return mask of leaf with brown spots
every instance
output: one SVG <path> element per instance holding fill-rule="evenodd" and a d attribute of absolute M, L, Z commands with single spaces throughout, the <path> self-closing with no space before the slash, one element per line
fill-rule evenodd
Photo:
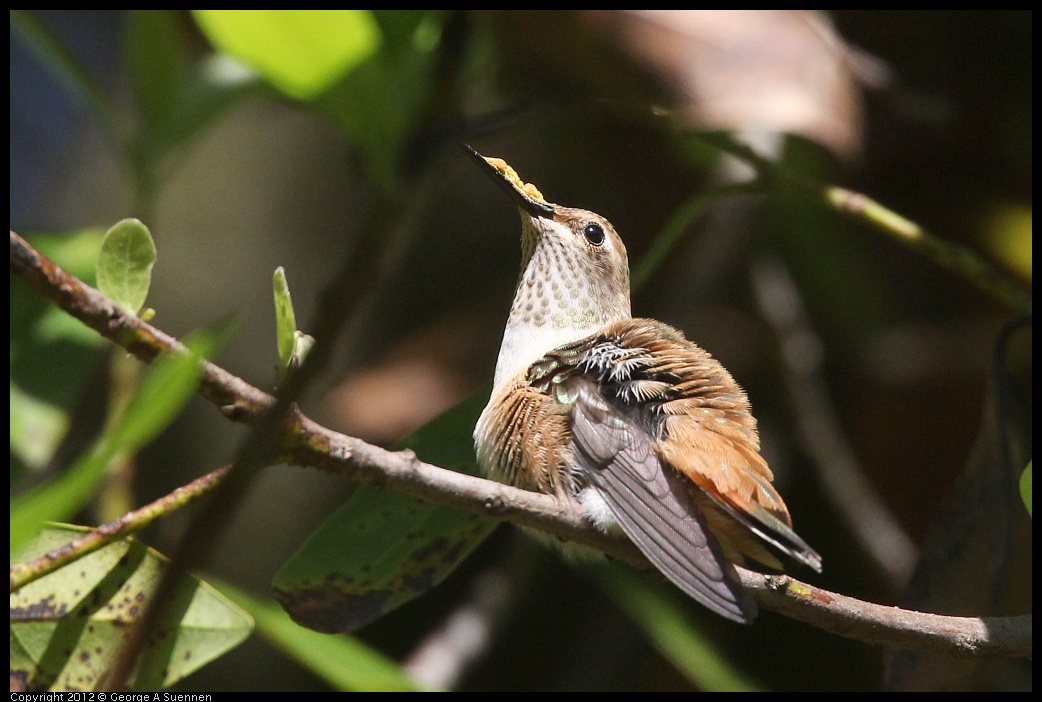
<path fill-rule="evenodd" d="M 162 555 L 130 537 L 103 548 L 25 586 L 11 595 L 11 670 L 32 690 L 94 690 L 106 677 L 132 627 L 144 611 L 168 562 Z M 149 635 L 140 656 L 139 668 L 129 682 L 133 689 L 146 690 L 167 687 L 243 642 L 253 629 L 250 617 L 206 583 L 194 577 L 184 577 L 177 588 L 168 615 Z M 36 558 L 80 536 L 86 528 L 52 524 L 18 554 L 16 561 Z"/>
<path fill-rule="evenodd" d="M 497 526 L 499 522 L 459 511 L 424 503 L 414 498 L 365 486 L 356 490 L 351 499 L 329 518 L 281 570 L 274 581 L 275 597 L 298 624 L 325 633 L 354 631 L 438 585 Z M 405 443 L 424 459 L 445 467 L 474 474 L 476 470 L 470 435 L 484 397 L 480 396 L 459 404 L 428 424 Z"/>

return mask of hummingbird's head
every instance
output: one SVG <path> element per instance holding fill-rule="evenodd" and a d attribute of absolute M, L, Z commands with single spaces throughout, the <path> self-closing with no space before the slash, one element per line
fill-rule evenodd
<path fill-rule="evenodd" d="M 540 276 L 560 279 L 564 285 L 566 294 L 573 298 L 590 297 L 590 301 L 611 309 L 626 308 L 625 316 L 629 317 L 629 271 L 626 247 L 608 219 L 590 211 L 548 203 L 534 185 L 523 182 L 514 169 L 501 159 L 484 157 L 469 146 L 463 146 L 485 173 L 507 193 L 519 208 L 522 222 L 522 277 L 534 264 Z"/>
<path fill-rule="evenodd" d="M 572 342 L 594 333 L 603 325 L 630 317 L 630 283 L 627 253 L 621 238 L 607 219 L 590 211 L 566 207 L 547 202 L 535 186 L 523 182 L 502 159 L 485 158 L 469 147 L 465 147 L 484 172 L 502 188 L 519 207 L 522 223 L 522 267 L 507 328 L 505 347 L 512 334 L 520 337 L 527 334 L 531 340 L 510 345 L 525 348 L 525 353 L 510 366 L 532 361 L 559 345 Z M 497 383 L 504 366 L 501 352 L 501 364 L 497 369 Z"/>

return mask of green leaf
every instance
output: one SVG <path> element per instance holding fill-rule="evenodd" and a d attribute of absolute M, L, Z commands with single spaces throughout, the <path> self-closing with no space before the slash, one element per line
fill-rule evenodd
<path fill-rule="evenodd" d="M 349 501 L 323 524 L 275 577 L 275 597 L 298 624 L 329 633 L 356 630 L 437 585 L 494 530 L 498 522 L 456 510 L 426 504 L 412 497 L 361 486 Z M 475 470 L 471 433 L 485 398 L 479 394 L 449 410 L 424 427 L 405 443 L 420 456 L 434 464 L 474 474 Z"/>
<path fill-rule="evenodd" d="M 690 619 L 684 607 L 676 599 L 627 568 L 612 566 L 589 569 L 600 580 L 604 589 L 629 616 L 642 628 L 662 654 L 703 691 L 757 691 L 762 689 L 732 666 Z"/>
<path fill-rule="evenodd" d="M 273 289 L 276 321 L 277 343 L 279 358 L 279 379 L 284 378 L 294 353 L 295 344 L 295 334 L 297 330 L 295 314 L 284 268 L 280 266 L 275 271 L 273 277 Z"/>
<path fill-rule="evenodd" d="M 249 65 L 285 95 L 298 100 L 311 100 L 376 51 L 381 41 L 380 30 L 367 10 L 194 10 L 193 16 L 204 33 L 217 48 Z"/>
<path fill-rule="evenodd" d="M 93 446 L 69 471 L 57 478 L 34 488 L 12 499 L 10 515 L 11 550 L 25 542 L 45 522 L 69 519 L 87 504 L 105 476 L 107 465 L 115 454 L 120 451 L 132 453 L 155 438 L 174 419 L 193 392 L 202 371 L 198 355 L 210 356 L 226 336 L 227 330 L 197 332 L 183 341 L 194 354 L 159 357 L 131 399 L 121 420 L 97 440 Z"/>
<path fill-rule="evenodd" d="M 144 304 L 151 283 L 151 272 L 156 260 L 156 249 L 148 228 L 137 219 L 129 218 L 120 221 L 107 231 L 104 237 L 97 265 L 97 281 L 100 292 L 113 300 L 125 311 L 136 315 Z"/>
<path fill-rule="evenodd" d="M 130 537 L 86 556 L 31 583 L 11 595 L 11 673 L 33 690 L 92 690 L 102 685 L 135 623 L 144 612 L 168 563 L 163 556 Z M 208 584 L 194 577 L 185 577 L 179 582 L 166 618 L 158 622 L 146 640 L 130 684 L 136 690 L 149 690 L 169 686 L 243 642 L 253 628 L 249 616 Z M 18 560 L 31 560 L 84 534 L 85 528 L 52 524 L 18 555 Z"/>
<path fill-rule="evenodd" d="M 280 384 L 291 371 L 299 367 L 314 344 L 314 338 L 296 329 L 296 320 L 293 305 L 284 270 L 281 266 L 275 270 L 273 278 L 274 301 L 276 314 L 277 342 L 279 357 L 278 376 Z"/>
<path fill-rule="evenodd" d="M 346 691 L 413 691 L 417 689 L 414 683 L 393 661 L 351 636 L 331 636 L 310 631 L 297 625 L 277 606 L 257 599 L 224 583 L 219 583 L 219 589 L 248 612 L 255 620 L 259 634 L 288 655 L 319 676 L 336 689 Z"/>

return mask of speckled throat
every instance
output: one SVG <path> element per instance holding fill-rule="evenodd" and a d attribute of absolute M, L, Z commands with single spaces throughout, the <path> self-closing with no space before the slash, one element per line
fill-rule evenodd
<path fill-rule="evenodd" d="M 591 335 L 606 324 L 631 318 L 628 262 L 624 245 L 608 221 L 592 212 L 553 205 L 554 217 L 536 217 L 521 209 L 522 231 L 522 267 L 497 364 L 495 382 L 497 387 L 553 349 Z M 603 240 L 595 244 L 589 241 L 597 231 L 603 233 Z"/>

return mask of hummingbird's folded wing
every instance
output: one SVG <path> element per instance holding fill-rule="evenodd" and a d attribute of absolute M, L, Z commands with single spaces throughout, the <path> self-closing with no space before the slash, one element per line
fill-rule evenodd
<path fill-rule="evenodd" d="M 684 592 L 716 613 L 738 622 L 749 622 L 756 616 L 756 605 L 741 585 L 734 567 L 723 554 L 715 538 L 707 531 L 704 520 L 683 480 L 672 467 L 663 464 L 656 454 L 645 431 L 615 410 L 600 397 L 596 383 L 573 375 L 567 382 L 572 386 L 568 391 L 575 400 L 572 406 L 572 430 L 574 439 L 576 467 L 603 499 L 624 532 L 659 571 Z"/>
<path fill-rule="evenodd" d="M 610 325 L 596 335 L 554 352 L 559 364 L 568 368 L 559 375 L 576 374 L 598 383 L 598 397 L 634 425 L 644 428 L 659 459 L 669 468 L 665 473 L 698 490 L 693 500 L 730 559 L 742 564 L 747 559 L 776 570 L 784 570 L 779 554 L 821 571 L 821 557 L 794 532 L 786 505 L 771 482 L 774 477 L 760 453 L 755 424 L 745 394 L 722 365 L 674 329 L 654 320 L 632 319 Z"/>

